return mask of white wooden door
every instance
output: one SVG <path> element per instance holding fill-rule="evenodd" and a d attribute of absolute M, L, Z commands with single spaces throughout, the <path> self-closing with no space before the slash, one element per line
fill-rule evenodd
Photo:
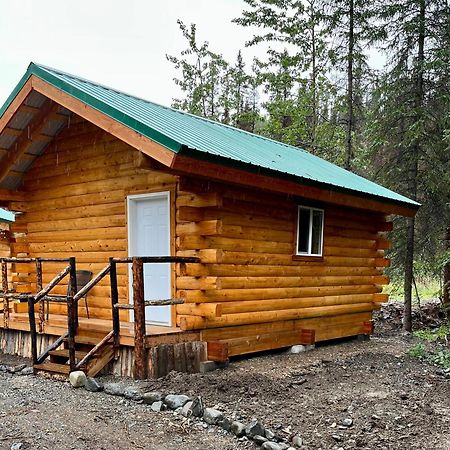
<path fill-rule="evenodd" d="M 170 197 L 169 191 L 151 194 L 128 196 L 128 224 L 129 256 L 170 256 L 170 209 L 169 205 Z M 169 263 L 144 264 L 144 299 L 149 300 L 167 299 L 171 298 L 171 268 Z M 171 306 L 166 306 L 146 307 L 146 321 L 154 324 L 171 326 Z M 132 288 L 131 265 L 129 265 L 130 275 L 130 302 L 132 302 Z M 133 313 L 129 319 L 133 321 Z"/>

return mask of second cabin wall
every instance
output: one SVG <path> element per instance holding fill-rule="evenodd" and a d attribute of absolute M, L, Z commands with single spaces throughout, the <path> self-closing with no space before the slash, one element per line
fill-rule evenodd
<path fill-rule="evenodd" d="M 177 178 L 173 175 L 141 169 L 135 162 L 140 152 L 82 119 L 74 118 L 68 128 L 36 160 L 27 174 L 21 189 L 27 192 L 27 201 L 10 205 L 23 213 L 12 227 L 16 242 L 11 245 L 12 256 L 47 257 L 62 258 L 76 256 L 77 268 L 93 271 L 94 275 L 106 265 L 110 256 L 123 257 L 128 255 L 126 196 L 132 194 L 169 190 L 174 190 Z M 109 278 L 106 278 L 89 293 L 88 299 L 90 316 L 98 318 L 111 318 Z M 18 290 L 26 291 L 35 290 L 35 264 L 16 264 L 13 281 Z M 119 294 L 121 301 L 127 301 L 128 295 L 127 265 L 118 264 Z M 66 264 L 44 263 L 44 285 L 50 281 Z M 62 313 L 66 308 L 60 304 L 52 304 L 51 313 Z M 68 291 L 64 284 L 51 291 L 56 294 L 64 294 Z M 80 314 L 84 315 L 84 298 L 80 302 Z M 121 311 L 122 319 L 128 319 L 127 311 Z"/>
<path fill-rule="evenodd" d="M 302 200 L 211 183 L 202 183 L 182 176 L 177 199 L 177 243 L 178 255 L 199 256 L 205 264 L 180 264 L 177 268 L 177 292 L 187 303 L 177 307 L 179 325 L 184 329 L 204 329 L 310 318 L 370 313 L 388 297 L 380 292 L 389 279 L 383 275 L 383 270 L 390 262 L 384 258 L 384 249 L 390 247 L 382 233 L 390 228 L 383 215 L 325 204 L 315 204 L 325 210 L 325 218 L 323 258 L 305 257 L 299 258 L 294 256 L 297 221 L 297 205 L 304 204 Z M 306 205 L 314 206 L 310 201 Z"/>

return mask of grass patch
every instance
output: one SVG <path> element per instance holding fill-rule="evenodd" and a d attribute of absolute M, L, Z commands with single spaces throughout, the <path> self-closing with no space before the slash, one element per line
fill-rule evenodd
<path fill-rule="evenodd" d="M 450 368 L 450 350 L 448 347 L 450 336 L 450 324 L 442 324 L 439 328 L 417 331 L 413 334 L 424 342 L 436 344 L 431 350 L 426 347 L 423 342 L 418 343 L 407 352 L 408 356 L 422 360 L 445 369 Z"/>

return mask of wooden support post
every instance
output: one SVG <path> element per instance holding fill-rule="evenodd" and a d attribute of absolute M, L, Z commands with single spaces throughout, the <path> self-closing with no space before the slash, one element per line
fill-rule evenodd
<path fill-rule="evenodd" d="M 138 257 L 133 257 L 132 260 L 133 286 L 134 321 L 135 342 L 134 353 L 135 358 L 134 365 L 134 377 L 137 379 L 145 379 L 147 374 L 146 373 L 147 363 L 146 359 L 145 340 L 146 331 L 145 320 L 144 278 L 143 277 L 143 259 Z"/>
<path fill-rule="evenodd" d="M 40 292 L 43 287 L 42 266 L 42 262 L 40 258 L 36 258 L 36 292 Z M 39 303 L 39 333 L 43 333 L 44 329 L 45 317 L 45 302 L 43 298 Z M 47 300 L 47 311 L 49 308 L 49 303 Z"/>
<path fill-rule="evenodd" d="M 37 351 L 37 338 L 36 327 L 35 312 L 34 308 L 35 304 L 34 301 L 34 297 L 30 295 L 28 298 L 28 306 L 29 320 L 31 339 L 31 348 L 32 358 L 33 364 L 37 364 L 38 360 Z"/>
<path fill-rule="evenodd" d="M 67 307 L 68 329 L 68 340 L 69 360 L 70 370 L 73 371 L 76 365 L 75 348 L 75 338 L 77 330 L 78 324 L 78 307 L 76 303 L 73 298 L 77 291 L 76 272 L 76 265 L 75 258 L 71 257 L 69 260 L 69 264 L 70 268 L 69 275 L 70 275 L 69 284 L 67 296 Z"/>
<path fill-rule="evenodd" d="M 118 296 L 117 273 L 117 268 L 116 263 L 113 258 L 109 258 L 110 270 L 110 277 L 111 299 L 112 314 L 113 336 L 113 342 L 115 355 L 115 359 L 117 360 L 119 351 L 120 341 L 120 328 L 119 309 L 114 306 L 118 304 Z"/>
<path fill-rule="evenodd" d="M 7 263 L 3 260 L 1 264 L 2 280 L 2 290 L 4 294 L 8 294 L 8 276 Z M 4 328 L 7 329 L 9 328 L 9 298 L 5 295 L 3 299 L 4 305 L 3 303 L 4 323 Z"/>

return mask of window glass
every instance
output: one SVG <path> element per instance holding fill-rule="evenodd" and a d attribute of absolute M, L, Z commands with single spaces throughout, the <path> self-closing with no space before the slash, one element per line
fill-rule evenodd
<path fill-rule="evenodd" d="M 311 254 L 315 254 L 317 255 L 322 253 L 322 240 L 323 218 L 323 211 L 317 210 L 312 210 L 312 219 Z"/>
<path fill-rule="evenodd" d="M 305 208 L 299 208 L 298 237 L 298 250 L 297 248 L 298 253 L 309 253 L 309 239 L 310 217 L 310 210 Z"/>
<path fill-rule="evenodd" d="M 297 254 L 302 255 L 321 256 L 323 247 L 324 210 L 320 209 L 300 206 L 298 208 L 297 249 Z"/>

